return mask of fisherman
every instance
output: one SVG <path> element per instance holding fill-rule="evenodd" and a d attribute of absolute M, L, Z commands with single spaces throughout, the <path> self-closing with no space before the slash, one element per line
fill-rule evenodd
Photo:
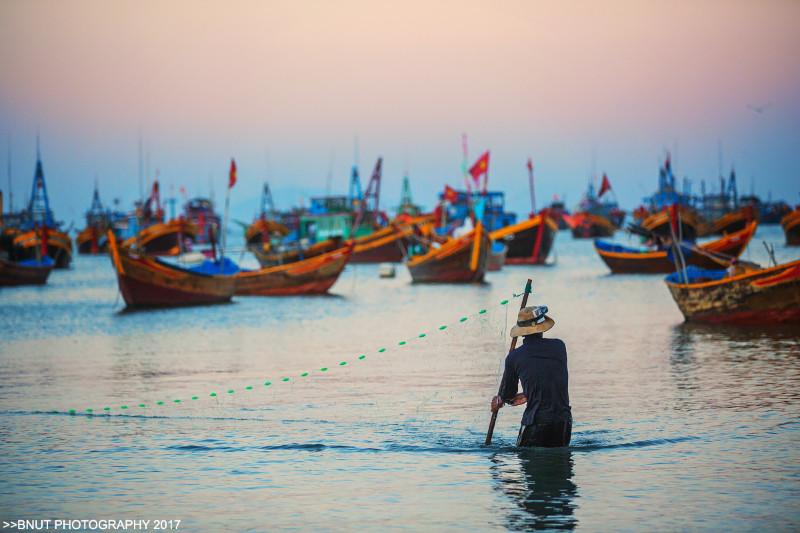
<path fill-rule="evenodd" d="M 523 336 L 523 344 L 507 356 L 500 394 L 491 400 L 491 411 L 497 411 L 506 403 L 515 406 L 527 403 L 517 441 L 517 446 L 568 447 L 571 438 L 572 416 L 569 402 L 567 356 L 565 344 L 559 339 L 543 337 L 543 333 L 551 329 L 555 323 L 547 314 L 548 308 L 544 306 L 524 307 L 519 311 L 517 323 L 510 331 L 512 337 Z M 521 380 L 523 392 L 518 393 L 518 384 Z"/>

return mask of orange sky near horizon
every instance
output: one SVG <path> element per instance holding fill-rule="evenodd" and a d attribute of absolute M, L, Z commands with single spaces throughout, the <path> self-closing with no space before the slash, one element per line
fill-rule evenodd
<path fill-rule="evenodd" d="M 354 134 L 375 150 L 421 161 L 422 169 L 436 175 L 444 168 L 459 167 L 459 133 L 467 130 L 479 144 L 474 153 L 486 146 L 520 159 L 531 149 L 581 161 L 583 170 L 588 166 L 588 145 L 602 148 L 606 138 L 618 141 L 608 155 L 638 150 L 652 163 L 657 147 L 668 147 L 679 138 L 685 154 L 697 139 L 704 141 L 703 169 L 686 169 L 693 175 L 716 167 L 716 139 L 747 151 L 754 118 L 747 105 L 769 103 L 775 111 L 764 131 L 787 145 L 769 156 L 741 153 L 738 160 L 782 158 L 799 145 L 795 121 L 800 113 L 800 2 L 774 0 L 766 2 L 729 1 L 499 2 L 442 1 L 382 2 L 264 1 L 206 2 L 5 0 L 0 5 L 0 134 L 25 138 L 39 127 L 49 145 L 74 146 L 84 161 L 94 150 L 122 151 L 135 158 L 131 144 L 140 129 L 165 158 L 191 158 L 194 151 L 219 150 L 220 154 L 250 153 L 261 162 L 265 145 L 273 153 L 314 154 L 314 180 L 329 163 L 329 152 L 338 147 L 340 163 L 350 162 Z M 188 175 L 200 173 L 189 161 L 180 170 Z M 447 147 L 443 164 L 433 159 Z"/>

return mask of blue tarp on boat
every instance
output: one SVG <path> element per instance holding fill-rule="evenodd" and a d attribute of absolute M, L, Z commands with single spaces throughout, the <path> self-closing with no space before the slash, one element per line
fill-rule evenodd
<path fill-rule="evenodd" d="M 226 257 L 221 261 L 213 261 L 208 259 L 204 260 L 201 264 L 193 266 L 185 266 L 171 262 L 159 257 L 155 257 L 156 261 L 171 268 L 205 276 L 218 275 L 233 275 L 240 271 L 238 265 Z"/>
<path fill-rule="evenodd" d="M 696 283 L 719 280 L 724 278 L 728 275 L 726 270 L 716 270 L 704 269 L 691 265 L 686 268 L 685 272 L 674 272 L 666 276 L 665 280 L 674 283 Z"/>
<path fill-rule="evenodd" d="M 594 240 L 595 247 L 601 250 L 609 252 L 624 253 L 647 253 L 649 250 L 645 250 L 633 248 L 600 240 Z"/>
<path fill-rule="evenodd" d="M 29 259 L 21 261 L 16 263 L 22 266 L 33 267 L 45 267 L 52 266 L 54 263 L 53 259 L 48 256 L 44 256 L 41 260 L 33 259 Z"/>
<path fill-rule="evenodd" d="M 207 260 L 203 261 L 200 265 L 191 267 L 187 270 L 197 273 L 209 275 L 233 275 L 240 271 L 238 265 L 226 257 L 223 257 L 222 260 L 217 261 Z"/>

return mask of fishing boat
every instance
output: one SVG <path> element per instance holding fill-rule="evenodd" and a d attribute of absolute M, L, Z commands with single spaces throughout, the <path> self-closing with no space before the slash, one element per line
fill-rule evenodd
<path fill-rule="evenodd" d="M 570 217 L 570 214 L 565 205 L 565 202 L 560 200 L 557 195 L 554 195 L 552 202 L 541 211 L 556 222 L 559 230 L 562 230 L 570 228 L 564 216 Z"/>
<path fill-rule="evenodd" d="M 657 250 L 643 250 L 610 243 L 600 240 L 595 240 L 595 249 L 598 254 L 614 274 L 642 273 L 647 274 L 668 273 L 676 271 L 676 260 L 671 249 Z M 713 241 L 698 245 L 683 241 L 681 248 L 686 265 L 692 265 L 700 268 L 711 269 L 726 268 L 730 259 L 738 257 L 746 248 L 756 230 L 757 222 L 751 221 L 746 228 Z"/>
<path fill-rule="evenodd" d="M 0 258 L 0 286 L 41 285 L 45 284 L 54 266 L 54 262 L 50 257 L 46 256 L 40 260 L 32 259 L 20 261 L 12 261 L 4 258 Z"/>
<path fill-rule="evenodd" d="M 156 256 L 175 256 L 181 254 L 188 241 L 194 242 L 198 231 L 196 226 L 184 218 L 180 217 L 166 222 L 159 222 L 148 226 L 140 230 L 136 236 L 128 238 L 123 242 L 122 247 L 127 248 L 136 247 L 141 254 Z"/>
<path fill-rule="evenodd" d="M 27 208 L 21 212 L 18 218 L 11 246 L 15 249 L 14 253 L 17 260 L 33 260 L 38 258 L 42 249 L 53 259 L 55 268 L 68 268 L 71 264 L 73 248 L 71 239 L 68 234 L 60 229 L 61 223 L 56 221 L 49 202 L 42 162 L 37 139 L 37 159 L 31 196 Z M 44 245 L 41 238 L 45 240 Z"/>
<path fill-rule="evenodd" d="M 582 239 L 613 236 L 618 227 L 612 223 L 609 219 L 603 216 L 582 211 L 579 211 L 569 216 L 564 217 L 571 229 L 573 238 Z"/>
<path fill-rule="evenodd" d="M 351 263 L 387 263 L 400 262 L 405 258 L 408 241 L 413 233 L 412 226 L 396 223 L 391 223 L 386 227 L 378 230 L 371 234 L 356 239 Z"/>
<path fill-rule="evenodd" d="M 123 215 L 119 213 L 112 213 L 104 208 L 101 202 L 97 184 L 95 184 L 91 205 L 85 216 L 86 218 L 86 227 L 78 233 L 76 239 L 77 249 L 79 254 L 92 254 L 105 253 L 108 247 L 107 238 L 107 230 L 111 227 L 113 219 Z"/>
<path fill-rule="evenodd" d="M 334 251 L 342 246 L 342 239 L 337 237 L 313 244 L 305 247 L 296 242 L 289 243 L 275 249 L 259 249 L 254 247 L 250 249 L 263 268 L 287 264 L 311 258 L 326 253 Z"/>
<path fill-rule="evenodd" d="M 491 233 L 490 237 L 493 241 L 504 243 L 508 248 L 505 264 L 544 264 L 548 256 L 558 229 L 557 223 L 550 217 L 540 213 L 524 221 L 502 228 Z"/>
<path fill-rule="evenodd" d="M 431 245 L 426 253 L 412 257 L 406 263 L 414 283 L 470 283 L 483 281 L 486 270 L 490 244 L 488 234 L 479 221 L 474 230 L 459 238 L 453 238 L 438 247 Z"/>
<path fill-rule="evenodd" d="M 492 240 L 487 261 L 487 271 L 490 272 L 500 271 L 505 263 L 509 246 L 501 242 Z"/>
<path fill-rule="evenodd" d="M 233 275 L 238 269 L 228 261 L 209 261 L 202 266 L 190 269 L 167 263 L 161 259 L 140 253 L 129 247 L 118 246 L 112 235 L 108 235 L 109 250 L 116 273 L 120 291 L 128 307 L 170 307 L 222 303 L 230 301 L 235 291 L 235 279 Z"/>
<path fill-rule="evenodd" d="M 703 221 L 694 209 L 685 205 L 677 205 L 677 233 L 683 241 L 694 241 L 702 233 Z M 651 214 L 641 221 L 640 225 L 643 230 L 650 233 L 664 237 L 670 237 L 672 232 L 671 228 L 669 208 L 665 207 L 659 211 Z"/>
<path fill-rule="evenodd" d="M 595 194 L 594 183 L 590 180 L 586 194 L 572 215 L 561 215 L 572 231 L 573 238 L 584 238 L 607 237 L 611 236 L 622 226 L 626 214 L 619 206 L 607 175 L 603 174 L 600 191 Z M 606 192 L 610 192 L 614 197 L 601 200 Z"/>
<path fill-rule="evenodd" d="M 257 218 L 249 225 L 245 228 L 245 241 L 248 249 L 252 248 L 263 251 L 268 250 L 272 239 L 286 236 L 289 232 L 289 228 L 282 224 L 266 217 L 266 215 L 262 215 Z"/>
<path fill-rule="evenodd" d="M 236 295 L 263 296 L 277 296 L 323 294 L 327 292 L 334 284 L 352 256 L 353 248 L 352 241 L 348 241 L 340 248 L 305 259 L 290 263 L 261 269 L 254 271 L 243 270 L 234 275 Z"/>
<path fill-rule="evenodd" d="M 726 270 L 704 270 L 690 267 L 683 271 L 670 274 L 665 281 L 672 296 L 687 322 L 733 323 L 770 325 L 777 323 L 800 323 L 800 260 L 763 269 L 746 269 L 741 273 L 730 276 Z"/>
<path fill-rule="evenodd" d="M 786 215 L 781 219 L 781 223 L 785 235 L 787 245 L 795 246 L 800 245 L 800 206 L 798 208 Z"/>
<path fill-rule="evenodd" d="M 792 208 L 784 201 L 772 201 L 770 196 L 765 203 L 755 194 L 751 194 L 740 197 L 739 202 L 742 205 L 751 205 L 754 209 L 757 219 L 761 225 L 780 224 L 781 220 L 787 215 L 792 212 Z"/>
<path fill-rule="evenodd" d="M 194 241 L 199 244 L 207 244 L 211 242 L 212 237 L 211 233 L 221 227 L 221 218 L 214 210 L 214 204 L 212 200 L 207 198 L 197 197 L 187 201 L 184 206 L 184 216 L 187 221 L 192 224 L 195 229 Z"/>
<path fill-rule="evenodd" d="M 753 206 L 747 205 L 726 213 L 714 220 L 702 231 L 703 235 L 723 235 L 739 231 L 743 229 L 752 221 L 756 218 Z"/>
<path fill-rule="evenodd" d="M 22 260 L 35 260 L 41 249 L 45 250 L 47 255 L 53 260 L 55 268 L 69 268 L 72 258 L 72 241 L 67 233 L 42 226 L 43 227 L 19 233 L 13 240 L 13 245 L 17 250 L 17 256 Z M 44 245 L 42 242 L 43 238 L 45 241 Z"/>

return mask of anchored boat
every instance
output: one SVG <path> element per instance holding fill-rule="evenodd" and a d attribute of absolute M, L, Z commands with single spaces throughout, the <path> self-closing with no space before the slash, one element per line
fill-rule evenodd
<path fill-rule="evenodd" d="M 264 268 L 254 271 L 241 271 L 235 274 L 235 295 L 272 296 L 322 294 L 326 293 L 335 283 L 351 257 L 353 250 L 352 241 L 348 241 L 343 247 L 305 259 L 281 265 Z"/>
<path fill-rule="evenodd" d="M 672 250 L 643 250 L 610 243 L 600 240 L 595 240 L 595 250 L 614 274 L 627 273 L 643 273 L 650 274 L 675 272 L 676 264 Z M 730 259 L 739 256 L 747 246 L 756 230 L 757 222 L 751 221 L 745 229 L 723 237 L 717 240 L 696 246 L 686 242 L 682 243 L 681 247 L 686 264 L 708 269 L 715 269 L 727 267 Z"/>
<path fill-rule="evenodd" d="M 175 256 L 182 253 L 186 239 L 194 241 L 197 235 L 197 228 L 189 221 L 182 217 L 165 222 L 159 222 L 146 227 L 135 236 L 123 241 L 122 248 L 130 248 L 134 246 L 142 253 L 154 256 Z"/>
<path fill-rule="evenodd" d="M 118 246 L 112 235 L 108 235 L 109 250 L 116 273 L 120 291 L 128 307 L 170 307 L 230 302 L 235 290 L 235 279 L 233 275 L 238 269 L 229 261 L 208 262 L 199 268 L 189 269 L 170 264 L 156 258 L 134 252 L 130 248 Z"/>
<path fill-rule="evenodd" d="M 0 258 L 0 286 L 41 285 L 45 284 L 55 264 L 50 257 L 46 256 L 39 260 L 24 260 L 18 262 Z"/>
<path fill-rule="evenodd" d="M 461 237 L 451 239 L 438 247 L 431 246 L 426 253 L 413 257 L 406 263 L 414 283 L 463 283 L 482 282 L 486 271 L 490 243 L 489 236 L 479 221 L 474 230 Z"/>
<path fill-rule="evenodd" d="M 794 246 L 800 245 L 800 208 L 798 208 L 788 214 L 781 219 L 781 223 L 786 239 L 786 244 Z"/>
<path fill-rule="evenodd" d="M 351 263 L 385 263 L 400 262 L 405 258 L 408 241 L 413 233 L 412 226 L 393 223 L 371 234 L 355 239 L 355 245 Z"/>
<path fill-rule="evenodd" d="M 524 221 L 493 231 L 489 237 L 494 241 L 504 243 L 508 248 L 505 260 L 505 264 L 544 264 L 548 256 L 558 229 L 557 223 L 549 216 L 542 214 L 538 214 Z"/>
<path fill-rule="evenodd" d="M 687 321 L 696 322 L 761 324 L 788 323 L 800 323 L 800 260 L 764 269 L 747 269 L 741 274 L 730 276 L 723 270 L 705 270 L 689 267 L 686 271 L 676 272 L 667 277 L 665 281 L 673 298 Z"/>

